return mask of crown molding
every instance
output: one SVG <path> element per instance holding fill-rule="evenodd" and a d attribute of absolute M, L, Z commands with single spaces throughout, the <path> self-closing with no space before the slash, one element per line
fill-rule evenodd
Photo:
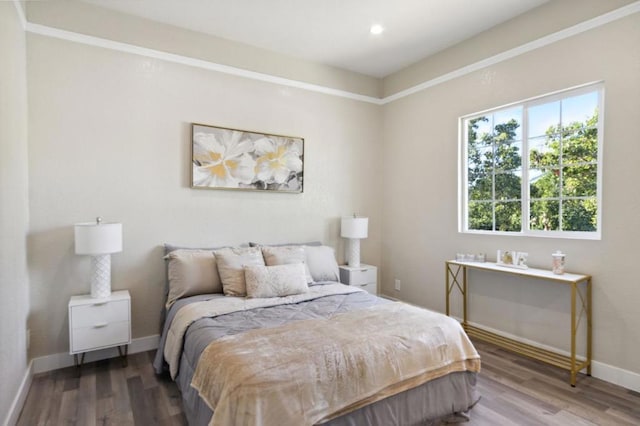
<path fill-rule="evenodd" d="M 208 61 L 101 38 L 68 31 L 26 21 L 19 0 L 13 0 L 24 23 L 25 30 L 31 33 L 74 42 L 152 58 L 236 76 L 328 95 L 340 97 L 377 105 L 385 105 L 443 83 L 513 58 L 604 25 L 631 15 L 640 12 L 640 0 L 612 11 L 524 44 L 442 75 L 383 98 L 372 97 L 351 92 L 243 69 Z"/>
<path fill-rule="evenodd" d="M 31 33 L 78 43 L 142 56 L 194 67 L 236 76 L 300 89 L 375 104 L 380 104 L 381 99 L 351 92 L 276 76 L 257 72 L 181 55 L 161 51 L 130 44 L 59 29 L 39 24 L 27 23 L 26 30 Z"/>
<path fill-rule="evenodd" d="M 524 44 L 442 75 L 386 97 L 381 100 L 383 105 L 425 90 L 429 88 L 471 73 L 546 46 L 582 33 L 639 12 L 640 12 L 640 0 L 628 5 L 575 25 Z"/>

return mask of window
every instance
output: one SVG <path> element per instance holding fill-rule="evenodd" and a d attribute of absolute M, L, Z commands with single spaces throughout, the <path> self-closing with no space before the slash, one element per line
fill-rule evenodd
<path fill-rule="evenodd" d="M 461 193 L 460 230 L 464 232 L 596 239 L 600 239 L 601 210 L 601 190 L 602 122 L 603 87 L 600 83 L 581 87 L 466 116 L 460 118 L 462 163 L 460 170 Z"/>

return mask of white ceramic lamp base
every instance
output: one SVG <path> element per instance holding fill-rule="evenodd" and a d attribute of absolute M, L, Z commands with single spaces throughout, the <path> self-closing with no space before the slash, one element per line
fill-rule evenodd
<path fill-rule="evenodd" d="M 349 249 L 347 255 L 347 262 L 350 267 L 360 267 L 360 239 L 353 238 L 349 240 L 349 245 L 348 243 Z"/>
<path fill-rule="evenodd" d="M 111 292 L 111 269 L 110 254 L 103 255 L 95 255 L 91 257 L 91 298 L 105 298 L 110 296 Z"/>

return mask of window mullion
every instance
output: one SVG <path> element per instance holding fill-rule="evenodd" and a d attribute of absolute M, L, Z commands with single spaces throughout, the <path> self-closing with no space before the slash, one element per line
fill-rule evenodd
<path fill-rule="evenodd" d="M 529 162 L 528 139 L 528 107 L 525 103 L 523 107 L 521 120 L 522 126 L 522 140 L 521 142 L 522 146 L 521 150 L 522 154 L 521 165 L 522 172 L 521 193 L 521 220 L 522 232 L 527 233 L 529 232 L 529 204 L 530 204 L 529 200 L 530 196 L 529 191 Z"/>
<path fill-rule="evenodd" d="M 493 156 L 492 163 L 492 197 L 491 195 L 492 203 L 492 225 L 493 231 L 497 231 L 496 224 L 496 187 L 495 189 L 496 181 L 496 162 L 497 148 L 495 140 L 492 143 L 492 158 Z M 492 127 L 493 125 L 493 119 L 492 117 Z"/>
<path fill-rule="evenodd" d="M 559 154 L 558 158 L 559 176 L 559 189 L 558 222 L 558 229 L 561 233 L 564 228 L 563 219 L 564 197 L 563 193 L 564 187 L 563 153 L 564 137 L 563 126 L 564 122 L 563 117 L 563 103 L 561 99 L 559 106 L 559 115 L 560 119 L 559 128 Z"/>

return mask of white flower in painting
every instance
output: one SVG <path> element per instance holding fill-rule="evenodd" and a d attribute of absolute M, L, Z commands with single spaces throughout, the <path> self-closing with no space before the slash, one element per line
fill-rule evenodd
<path fill-rule="evenodd" d="M 286 182 L 291 172 L 298 172 L 302 171 L 302 141 L 279 137 L 265 137 L 255 141 L 255 153 L 257 157 L 255 171 L 257 179 L 269 183 L 274 183 L 281 184 Z"/>
<path fill-rule="evenodd" d="M 248 184 L 253 181 L 254 175 L 255 161 L 249 153 L 253 150 L 252 143 L 248 140 L 241 140 L 243 132 L 223 129 L 213 133 L 207 133 L 199 132 L 194 135 L 193 156 L 193 183 L 200 186 L 237 188 L 241 184 Z"/>

